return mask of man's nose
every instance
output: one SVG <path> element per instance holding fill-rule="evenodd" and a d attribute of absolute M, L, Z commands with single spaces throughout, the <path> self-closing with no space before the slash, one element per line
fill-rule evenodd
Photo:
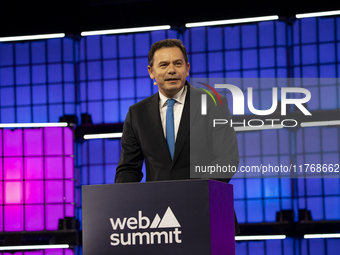
<path fill-rule="evenodd" d="M 176 73 L 176 69 L 174 65 L 172 64 L 170 64 L 168 68 L 168 72 L 169 74 L 173 74 Z"/>

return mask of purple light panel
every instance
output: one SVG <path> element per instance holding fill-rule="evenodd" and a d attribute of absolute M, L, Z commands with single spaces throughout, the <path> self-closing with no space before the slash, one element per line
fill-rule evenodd
<path fill-rule="evenodd" d="M 0 168 L 0 231 L 26 231 L 57 230 L 59 218 L 74 217 L 74 174 L 73 151 L 73 133 L 71 129 L 67 128 L 56 128 L 23 129 L 9 130 L 0 129 L 0 157 L 1 161 Z M 54 251 L 36 252 L 33 254 L 62 254 L 59 249 Z"/>

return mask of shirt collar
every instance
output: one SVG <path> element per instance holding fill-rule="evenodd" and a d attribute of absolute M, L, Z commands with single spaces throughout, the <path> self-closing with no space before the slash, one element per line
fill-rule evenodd
<path fill-rule="evenodd" d="M 172 97 L 172 99 L 174 99 L 179 103 L 184 104 L 185 100 L 185 98 L 187 90 L 187 85 L 185 85 L 179 92 Z M 161 108 L 165 106 L 167 103 L 168 98 L 161 93 L 159 91 L 160 103 Z"/>

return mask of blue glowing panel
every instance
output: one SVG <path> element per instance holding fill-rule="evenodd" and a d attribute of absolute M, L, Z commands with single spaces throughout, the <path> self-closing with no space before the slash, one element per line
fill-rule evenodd
<path fill-rule="evenodd" d="M 222 27 L 208 27 L 207 30 L 208 36 L 207 34 L 208 42 L 208 51 L 211 51 L 222 50 L 223 44 L 223 34 Z"/>
<path fill-rule="evenodd" d="M 100 79 L 102 74 L 101 73 L 101 62 L 97 61 L 90 61 L 92 62 L 87 62 L 87 66 L 86 71 L 87 77 L 89 80 L 93 80 Z"/>
<path fill-rule="evenodd" d="M 301 19 L 299 20 L 301 35 L 301 43 L 315 43 L 317 39 L 317 35 L 316 24 L 317 19 L 315 18 L 307 18 L 305 19 Z"/>
<path fill-rule="evenodd" d="M 57 104 L 59 105 L 51 105 L 50 104 L 48 113 L 49 115 L 48 117 L 51 122 L 59 122 L 59 117 L 63 116 L 63 108 L 62 104 Z"/>
<path fill-rule="evenodd" d="M 158 30 L 159 31 L 155 31 L 151 32 L 151 44 L 152 44 L 160 40 L 163 40 L 167 38 L 166 31 Z"/>
<path fill-rule="evenodd" d="M 100 46 L 100 36 L 89 36 L 85 38 L 86 48 L 86 59 L 91 60 L 95 60 L 100 59 L 101 54 L 100 51 L 101 47 Z"/>
<path fill-rule="evenodd" d="M 335 49 L 336 45 L 333 43 L 327 43 L 323 44 L 320 44 L 319 47 L 319 55 L 320 63 L 331 63 L 335 62 L 335 56 L 336 58 Z"/>
<path fill-rule="evenodd" d="M 149 76 L 147 67 L 148 65 L 148 60 L 145 56 L 145 58 L 138 58 L 135 60 L 136 68 L 136 76 L 142 76 L 147 77 Z"/>
<path fill-rule="evenodd" d="M 46 94 L 47 96 L 47 86 L 43 85 L 36 85 L 32 87 L 32 94 L 33 104 L 46 104 L 47 100 L 45 99 L 47 99 Z"/>
<path fill-rule="evenodd" d="M 121 141 L 119 140 L 113 140 L 105 139 L 104 142 L 105 158 L 105 162 L 108 163 L 118 163 L 120 155 L 121 143 Z"/>
<path fill-rule="evenodd" d="M 120 103 L 120 122 L 124 122 L 127 114 L 128 112 L 129 107 L 135 103 L 135 101 L 133 100 L 121 100 Z"/>
<path fill-rule="evenodd" d="M 103 168 L 102 166 L 98 166 L 94 165 L 89 167 L 89 175 L 90 183 L 88 184 L 92 185 L 99 184 L 103 184 L 104 182 L 104 175 Z"/>
<path fill-rule="evenodd" d="M 247 198 L 249 199 L 254 198 L 258 198 L 262 197 L 262 180 L 260 179 L 246 179 L 245 181 L 245 185 L 247 188 Z"/>
<path fill-rule="evenodd" d="M 62 80 L 62 65 L 60 64 L 50 64 L 52 65 L 48 65 L 48 72 L 47 70 L 48 76 L 48 82 L 52 83 L 55 82 L 61 82 Z"/>
<path fill-rule="evenodd" d="M 275 64 L 275 52 L 273 48 L 266 48 L 264 49 L 260 49 L 260 54 L 259 52 L 260 60 L 260 67 L 264 68 L 269 67 L 273 67 Z"/>
<path fill-rule="evenodd" d="M 152 95 L 152 91 L 151 91 L 153 84 L 152 85 L 152 80 L 149 78 L 137 78 L 136 81 L 136 96 L 140 98 L 145 98 Z"/>
<path fill-rule="evenodd" d="M 87 99 L 91 101 L 98 100 L 100 100 L 102 97 L 102 83 L 99 81 L 91 81 L 87 83 L 87 88 L 88 90 L 87 95 L 88 95 Z"/>
<path fill-rule="evenodd" d="M 229 51 L 225 52 L 225 62 L 226 70 L 237 70 L 241 68 L 241 52 L 239 51 Z M 238 75 L 237 77 L 239 77 Z"/>
<path fill-rule="evenodd" d="M 111 35 L 104 35 L 106 36 L 102 36 L 102 44 L 103 54 L 103 58 L 108 59 L 116 58 L 117 56 L 117 36 Z"/>
<path fill-rule="evenodd" d="M 76 95 L 75 97 L 76 92 L 76 88 L 75 84 L 71 83 L 65 83 L 63 87 L 64 93 L 64 102 L 69 103 L 73 103 L 73 105 L 76 101 Z"/>
<path fill-rule="evenodd" d="M 29 107 L 18 107 L 16 108 L 17 118 L 17 122 L 20 123 L 27 123 L 31 122 L 32 118 L 31 115 L 31 108 Z"/>
<path fill-rule="evenodd" d="M 121 59 L 119 62 L 119 74 L 121 78 L 132 78 L 134 75 L 134 64 L 133 59 Z"/>
<path fill-rule="evenodd" d="M 108 184 L 113 184 L 114 182 L 114 180 L 116 172 L 117 164 L 106 164 L 105 167 L 105 183 Z"/>
<path fill-rule="evenodd" d="M 121 80 L 120 85 L 120 98 L 124 99 L 127 98 L 134 98 L 135 96 L 135 80 L 133 79 L 123 79 L 125 80 Z"/>
<path fill-rule="evenodd" d="M 31 43 L 31 60 L 33 64 L 41 63 L 40 64 L 47 62 L 46 61 L 46 55 L 45 57 L 46 47 L 45 49 L 46 44 L 45 41 L 37 41 Z"/>
<path fill-rule="evenodd" d="M 259 45 L 262 47 L 269 46 L 273 46 L 274 44 L 275 33 L 274 32 L 274 26 L 275 22 L 271 21 L 266 21 L 268 22 L 263 22 L 259 23 Z"/>
<path fill-rule="evenodd" d="M 29 64 L 30 60 L 29 59 L 29 43 L 16 43 L 15 46 L 15 62 L 17 65 L 20 64 Z"/>
<path fill-rule="evenodd" d="M 320 77 L 324 77 L 326 78 L 330 77 L 334 77 L 338 76 L 336 74 L 336 66 L 332 64 L 326 64 L 324 65 L 320 65 Z"/>
<path fill-rule="evenodd" d="M 0 88 L 1 100 L 0 105 L 1 107 L 6 106 L 10 106 L 14 105 L 15 96 L 15 92 L 14 88 L 10 87 L 6 87 L 4 88 Z"/>
<path fill-rule="evenodd" d="M 11 67 L 4 67 L 0 68 L 0 86 L 4 86 L 13 85 L 14 83 L 14 69 Z"/>
<path fill-rule="evenodd" d="M 118 46 L 119 53 L 119 57 L 121 58 L 130 57 L 134 56 L 134 50 L 133 45 L 134 47 L 133 40 L 133 34 L 128 34 L 130 35 L 119 35 L 118 38 L 118 42 L 119 48 Z"/>
<path fill-rule="evenodd" d="M 204 27 L 196 27 L 198 28 L 193 28 L 190 30 L 191 34 L 191 52 L 201 52 L 206 51 L 206 28 Z"/>
<path fill-rule="evenodd" d="M 104 122 L 107 123 L 114 123 L 119 122 L 119 108 L 118 110 L 119 105 L 118 101 L 114 100 L 116 101 L 105 101 L 103 107 L 104 107 L 103 111 L 104 117 Z"/>
<path fill-rule="evenodd" d="M 88 104 L 88 108 L 87 113 L 91 115 L 92 119 L 92 121 L 94 124 L 103 123 L 102 108 L 103 104 L 100 102 L 89 102 Z"/>
<path fill-rule="evenodd" d="M 138 56 L 147 56 L 148 53 L 150 49 L 150 37 L 148 33 L 138 33 L 134 35 L 134 45 L 135 55 Z"/>
<path fill-rule="evenodd" d="M 308 197 L 307 200 L 307 209 L 311 211 L 312 219 L 315 220 L 323 220 L 324 216 L 323 211 L 323 197 Z"/>
<path fill-rule="evenodd" d="M 47 40 L 47 50 L 48 52 L 47 57 L 47 61 L 50 62 L 60 62 L 62 59 L 62 52 L 61 52 L 63 47 L 66 47 L 66 42 L 64 45 L 62 39 L 55 39 L 51 40 Z M 71 41 L 67 40 L 69 41 L 67 42 L 73 42 Z"/>
<path fill-rule="evenodd" d="M 257 47 L 257 40 L 258 34 L 257 36 L 258 31 L 257 28 L 257 24 L 253 24 L 249 25 L 245 25 L 241 26 L 242 35 L 242 47 L 245 48 L 252 48 Z"/>
<path fill-rule="evenodd" d="M 6 66 L 13 65 L 13 44 L 0 44 L 0 66 Z"/>
<path fill-rule="evenodd" d="M 325 219 L 328 220 L 339 220 L 340 218 L 340 199 L 339 195 L 335 197 L 326 197 L 324 198 L 325 210 Z"/>
<path fill-rule="evenodd" d="M 321 100 L 320 105 L 322 110 L 335 109 L 337 108 L 337 96 L 336 91 L 337 93 L 337 87 L 334 85 L 330 86 L 322 86 L 320 93 Z"/>
<path fill-rule="evenodd" d="M 194 73 L 204 72 L 208 71 L 205 69 L 207 68 L 206 63 L 206 55 L 202 53 L 198 53 L 200 54 L 192 54 L 191 57 L 192 60 L 191 65 L 191 72 Z"/>
<path fill-rule="evenodd" d="M 240 42 L 240 34 L 241 26 L 236 26 L 232 27 L 226 26 L 224 29 L 224 35 L 225 37 L 224 44 L 225 49 L 238 49 L 241 47 Z"/>
<path fill-rule="evenodd" d="M 312 64 L 316 64 L 317 62 L 317 46 L 315 45 L 305 45 L 307 46 L 302 46 L 302 64 L 305 65 Z"/>
<path fill-rule="evenodd" d="M 248 69 L 257 68 L 258 66 L 258 55 L 257 50 L 243 50 L 242 55 L 242 65 L 244 69 Z M 251 77 L 252 78 L 257 76 L 252 76 L 254 77 L 248 76 Z"/>
<path fill-rule="evenodd" d="M 318 34 L 319 38 L 318 38 L 320 42 L 325 42 L 334 41 L 335 37 L 334 31 L 335 19 L 333 18 L 326 18 L 328 17 L 324 18 L 318 19 Z"/>
<path fill-rule="evenodd" d="M 107 80 L 103 82 L 104 96 L 103 98 L 104 100 L 117 99 L 119 98 L 118 87 L 119 89 L 118 81 L 116 80 Z"/>
<path fill-rule="evenodd" d="M 217 53 L 213 52 L 208 54 L 208 61 L 209 65 L 208 66 L 209 72 L 222 71 L 223 69 L 223 53 Z M 220 75 L 219 77 L 221 77 Z"/>

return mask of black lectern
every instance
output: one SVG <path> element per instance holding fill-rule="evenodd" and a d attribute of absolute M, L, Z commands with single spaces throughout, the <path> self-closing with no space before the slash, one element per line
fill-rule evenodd
<path fill-rule="evenodd" d="M 174 181 L 139 183 L 96 185 L 82 186 L 83 207 L 83 255 L 161 255 L 186 255 L 190 254 L 201 255 L 235 255 L 234 219 L 233 196 L 232 185 L 226 183 L 210 180 L 185 180 L 181 181 Z"/>

